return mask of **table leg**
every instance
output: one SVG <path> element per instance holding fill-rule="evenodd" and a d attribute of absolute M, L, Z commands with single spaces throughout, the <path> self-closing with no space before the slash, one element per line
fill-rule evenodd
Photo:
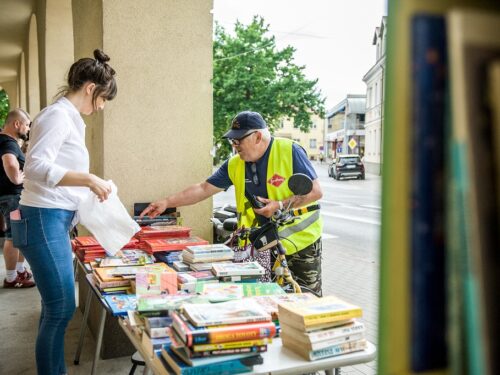
<path fill-rule="evenodd" d="M 91 374 L 94 375 L 96 369 L 99 356 L 101 348 L 104 329 L 105 322 L 106 318 L 106 309 L 102 308 L 101 314 L 98 331 L 96 339 L 96 348 Z"/>
<path fill-rule="evenodd" d="M 332 369 L 326 369 L 325 371 L 325 375 L 340 375 L 341 373 L 341 369 L 339 368 L 336 368 Z"/>
<path fill-rule="evenodd" d="M 84 338 L 86 332 L 88 316 L 89 314 L 92 297 L 92 291 L 90 287 L 89 288 L 87 295 L 82 324 L 80 334 L 79 341 L 76 353 L 75 355 L 74 364 L 77 365 L 79 364 L 79 360 L 81 352 L 83 346 Z"/>
<path fill-rule="evenodd" d="M 73 260 L 74 266 L 73 264 L 74 268 L 74 278 L 75 282 L 77 280 L 78 272 L 78 262 L 76 257 L 75 256 Z"/>

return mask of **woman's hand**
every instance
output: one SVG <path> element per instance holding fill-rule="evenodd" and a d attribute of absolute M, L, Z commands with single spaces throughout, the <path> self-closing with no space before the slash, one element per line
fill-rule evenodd
<path fill-rule="evenodd" d="M 88 186 L 93 193 L 97 196 L 100 202 L 102 202 L 108 199 L 109 195 L 111 192 L 111 184 L 108 182 L 92 174 L 89 174 L 89 178 L 90 180 Z"/>
<path fill-rule="evenodd" d="M 257 199 L 265 204 L 266 205 L 262 208 L 258 209 L 254 207 L 254 212 L 258 214 L 267 218 L 268 218 L 272 217 L 274 213 L 278 210 L 280 206 L 278 201 L 276 201 L 261 197 L 257 197 Z"/>
<path fill-rule="evenodd" d="M 155 202 L 152 202 L 147 208 L 142 211 L 139 217 L 140 218 L 141 218 L 146 215 L 147 215 L 151 218 L 155 218 L 156 217 L 165 211 L 168 207 L 168 200 L 166 199 L 162 199 L 164 200 L 159 200 Z"/>

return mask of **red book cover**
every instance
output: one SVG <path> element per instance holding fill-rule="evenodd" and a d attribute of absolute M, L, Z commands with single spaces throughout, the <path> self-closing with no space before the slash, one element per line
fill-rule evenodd
<path fill-rule="evenodd" d="M 164 225 L 160 226 L 150 226 L 142 227 L 140 232 L 136 234 L 137 239 L 145 240 L 150 239 L 169 238 L 176 237 L 174 238 L 185 237 L 189 237 L 191 229 L 192 228 L 175 225 Z"/>
<path fill-rule="evenodd" d="M 101 247 L 101 246 L 95 238 L 91 236 L 82 236 L 74 238 L 79 246 L 90 247 L 97 247 L 95 246 Z"/>
<path fill-rule="evenodd" d="M 209 243 L 207 241 L 195 236 L 188 237 L 157 239 L 150 239 L 143 241 L 147 249 L 152 252 L 159 251 L 163 251 L 184 250 L 187 246 L 200 245 L 204 245 Z"/>

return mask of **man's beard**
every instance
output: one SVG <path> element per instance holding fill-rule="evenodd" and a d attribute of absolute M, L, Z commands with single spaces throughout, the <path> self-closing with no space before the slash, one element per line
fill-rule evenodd
<path fill-rule="evenodd" d="M 19 132 L 17 134 L 18 139 L 20 139 L 24 141 L 28 141 L 29 139 L 29 133 L 23 134 Z"/>

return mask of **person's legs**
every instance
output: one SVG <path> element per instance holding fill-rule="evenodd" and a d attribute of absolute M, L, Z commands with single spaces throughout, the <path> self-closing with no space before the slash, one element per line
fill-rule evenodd
<path fill-rule="evenodd" d="M 321 269 L 322 247 L 321 237 L 320 239 L 304 249 L 296 253 L 286 257 L 288 265 L 293 277 L 299 285 L 305 287 L 321 297 L 322 293 L 322 276 Z"/>
<path fill-rule="evenodd" d="M 4 288 L 23 288 L 36 286 L 35 284 L 31 279 L 31 274 L 24 269 L 24 259 L 19 250 L 13 246 L 11 230 L 10 212 L 16 210 L 19 204 L 19 195 L 11 195 L 9 196 L 4 196 L 0 201 L 0 211 L 4 219 L 5 227 L 5 238 L 3 251 L 6 270 L 6 277 L 4 281 Z M 22 272 L 19 272 L 19 263 L 23 261 L 23 267 Z"/>
<path fill-rule="evenodd" d="M 68 233 L 73 215 L 71 211 L 55 209 L 44 209 L 21 206 L 21 216 L 25 221 L 27 237 L 25 246 L 20 247 L 31 266 L 42 300 L 42 309 L 36 346 L 36 357 L 38 374 L 60 375 L 66 372 L 64 361 L 64 336 L 67 325 L 73 315 L 75 307 L 73 270 L 70 241 Z"/>

